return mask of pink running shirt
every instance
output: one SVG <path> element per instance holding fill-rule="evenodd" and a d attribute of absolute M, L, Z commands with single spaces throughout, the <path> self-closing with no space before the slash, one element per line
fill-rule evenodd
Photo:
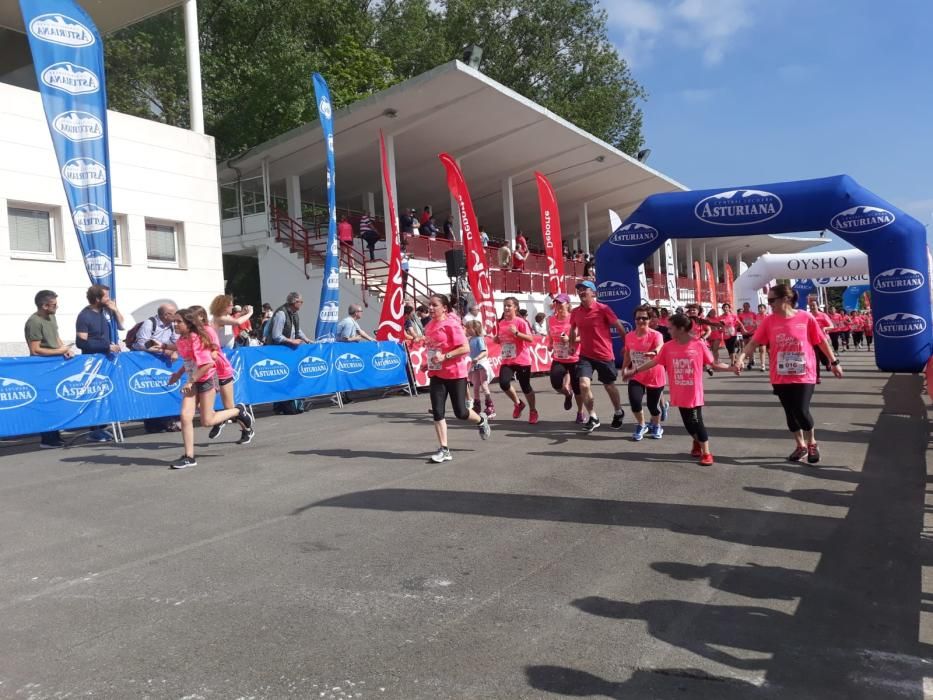
<path fill-rule="evenodd" d="M 552 359 L 557 362 L 564 364 L 576 363 L 579 358 L 579 352 L 576 347 L 571 353 L 569 342 L 570 328 L 570 314 L 563 320 L 558 319 L 556 315 L 552 316 L 548 319 L 548 337 L 551 344 L 552 354 Z M 566 339 L 561 338 L 562 333 L 566 335 Z"/>
<path fill-rule="evenodd" d="M 770 380 L 772 384 L 816 384 L 816 361 L 814 345 L 818 345 L 825 341 L 825 336 L 814 317 L 805 311 L 798 311 L 788 319 L 773 313 L 757 329 L 753 341 L 760 345 L 768 344 L 771 359 L 770 363 Z"/>
<path fill-rule="evenodd" d="M 618 322 L 618 318 L 609 306 L 595 300 L 589 309 L 581 305 L 574 309 L 571 313 L 571 325 L 577 328 L 577 336 L 580 342 L 579 351 L 581 356 L 610 362 L 614 361 L 614 354 L 610 329 Z"/>
<path fill-rule="evenodd" d="M 518 366 L 531 366 L 531 344 L 515 336 L 515 332 L 531 335 L 531 328 L 527 321 L 518 316 L 510 320 L 500 320 L 498 326 L 498 334 L 501 352 L 501 365 Z"/>
<path fill-rule="evenodd" d="M 714 357 L 704 341 L 693 339 L 684 344 L 672 340 L 664 344 L 656 359 L 666 370 L 669 381 L 669 389 L 672 405 L 676 407 L 691 408 L 704 405 L 703 374 L 704 365 L 714 363 Z"/>
<path fill-rule="evenodd" d="M 213 358 L 218 379 L 223 380 L 234 377 L 233 367 L 224 353 L 219 342 L 218 335 L 215 328 L 206 325 L 205 330 L 211 338 L 213 343 L 218 349 L 216 352 L 216 357 Z"/>
<path fill-rule="evenodd" d="M 625 335 L 624 346 L 629 352 L 633 367 L 638 367 L 653 358 L 646 357 L 645 353 L 654 351 L 659 345 L 663 345 L 663 337 L 658 331 L 649 330 L 644 336 L 639 336 L 637 331 L 631 331 Z M 647 388 L 660 388 L 666 384 L 666 375 L 663 367 L 658 365 L 650 369 L 636 374 L 630 377 Z"/>
<path fill-rule="evenodd" d="M 754 334 L 758 324 L 758 317 L 756 313 L 750 311 L 741 313 L 737 316 L 748 334 Z"/>
<path fill-rule="evenodd" d="M 443 379 L 458 379 L 467 377 L 470 363 L 469 353 L 447 360 L 436 361 L 436 352 L 446 353 L 453 351 L 468 342 L 460 319 L 449 314 L 444 320 L 432 320 L 425 328 L 425 344 L 427 351 L 427 372 L 429 376 L 436 376 Z"/>
<path fill-rule="evenodd" d="M 738 317 L 733 313 L 729 313 L 727 314 L 721 314 L 717 320 L 725 325 L 722 331 L 723 338 L 729 338 L 737 336 L 737 329 Z"/>
<path fill-rule="evenodd" d="M 176 342 L 176 347 L 179 355 L 183 360 L 189 381 L 198 368 L 205 365 L 213 365 L 198 381 L 202 382 L 213 378 L 216 374 L 214 362 L 210 351 L 204 347 L 200 338 L 197 334 L 191 333 L 186 336 L 181 334 Z"/>

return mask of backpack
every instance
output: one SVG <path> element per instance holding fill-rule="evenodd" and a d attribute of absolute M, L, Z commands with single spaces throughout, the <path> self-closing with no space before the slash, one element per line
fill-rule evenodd
<path fill-rule="evenodd" d="M 137 341 L 138 332 L 145 321 L 140 321 L 133 326 L 128 332 L 124 340 L 124 344 L 128 349 L 132 350 Z M 152 323 L 151 332 L 154 332 L 156 328 L 156 316 L 146 319 Z"/>

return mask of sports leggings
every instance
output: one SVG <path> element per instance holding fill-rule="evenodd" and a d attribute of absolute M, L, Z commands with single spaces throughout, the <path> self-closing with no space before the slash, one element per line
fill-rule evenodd
<path fill-rule="evenodd" d="M 840 332 L 833 332 L 829 334 L 832 345 L 834 352 L 838 354 L 840 342 Z"/>
<path fill-rule="evenodd" d="M 663 393 L 664 387 L 647 387 L 639 382 L 634 380 L 630 379 L 628 383 L 628 397 L 632 411 L 639 414 L 643 409 L 643 401 L 647 393 L 647 404 L 650 415 L 654 417 L 660 415 L 660 400 Z"/>
<path fill-rule="evenodd" d="M 679 410 L 685 427 L 688 433 L 696 440 L 702 443 L 709 441 L 709 436 L 703 421 L 702 412 L 702 405 L 696 407 L 688 408 L 680 407 Z"/>
<path fill-rule="evenodd" d="M 570 377 L 571 390 L 575 396 L 580 396 L 580 388 L 579 379 L 576 369 L 576 363 L 564 363 L 553 360 L 550 370 L 549 376 L 551 385 L 555 391 L 562 392 L 563 388 L 565 375 L 569 373 Z"/>
<path fill-rule="evenodd" d="M 727 353 L 731 356 L 735 354 L 737 341 L 737 336 L 733 336 L 725 338 L 724 343 Z"/>
<path fill-rule="evenodd" d="M 863 341 L 864 335 L 863 331 L 852 331 L 852 340 L 855 347 L 860 347 Z"/>
<path fill-rule="evenodd" d="M 773 391 L 778 397 L 785 412 L 788 429 L 795 433 L 800 430 L 809 431 L 813 429 L 814 423 L 810 410 L 810 402 L 812 398 L 815 386 L 814 384 L 778 384 L 773 386 Z"/>
<path fill-rule="evenodd" d="M 527 395 L 533 393 L 533 389 L 530 382 L 531 366 L 507 365 L 501 365 L 499 377 L 499 385 L 502 391 L 507 391 L 510 387 L 513 376 L 517 379 L 523 393 Z"/>
<path fill-rule="evenodd" d="M 448 379 L 432 376 L 430 380 L 429 390 L 433 419 L 436 423 L 445 419 L 445 408 L 447 397 L 450 397 L 454 412 L 457 418 L 464 420 L 469 417 L 470 411 L 466 406 L 467 386 L 467 378 Z"/>

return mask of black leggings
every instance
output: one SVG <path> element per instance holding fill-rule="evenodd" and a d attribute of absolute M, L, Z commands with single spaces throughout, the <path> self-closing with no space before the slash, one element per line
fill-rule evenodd
<path fill-rule="evenodd" d="M 664 390 L 664 386 L 655 388 L 646 386 L 637 381 L 630 379 L 628 383 L 628 396 L 631 408 L 633 412 L 638 413 L 642 412 L 643 401 L 647 393 L 647 404 L 650 415 L 654 417 L 660 415 L 660 400 Z"/>
<path fill-rule="evenodd" d="M 734 355 L 736 348 L 737 340 L 737 336 L 726 337 L 724 341 L 725 347 L 729 355 Z"/>
<path fill-rule="evenodd" d="M 839 332 L 832 332 L 834 333 L 829 333 L 829 335 L 834 352 L 838 354 L 840 341 L 839 335 L 840 336 Z"/>
<path fill-rule="evenodd" d="M 778 397 L 785 412 L 788 429 L 795 433 L 800 430 L 809 431 L 813 429 L 814 423 L 810 410 L 810 404 L 815 388 L 815 384 L 779 384 L 773 386 L 773 391 Z"/>
<path fill-rule="evenodd" d="M 553 361 L 551 365 L 549 376 L 551 385 L 555 391 L 563 393 L 564 378 L 569 372 L 571 389 L 574 395 L 578 396 L 580 392 L 579 378 L 576 371 L 576 363 L 565 363 Z"/>
<path fill-rule="evenodd" d="M 840 335 L 840 340 L 847 349 L 849 348 L 850 344 L 850 331 L 841 331 L 839 335 Z"/>
<path fill-rule="evenodd" d="M 702 443 L 709 441 L 709 436 L 703 421 L 702 412 L 702 405 L 696 407 L 688 408 L 680 407 L 679 410 L 685 427 L 688 433 L 696 440 Z"/>
<path fill-rule="evenodd" d="M 510 387 L 513 376 L 517 379 L 522 391 L 526 396 L 534 392 L 530 382 L 531 366 L 505 365 L 500 365 L 499 384 L 502 391 L 507 391 Z"/>
<path fill-rule="evenodd" d="M 866 333 L 865 336 L 866 343 L 868 348 L 871 348 L 873 337 L 873 335 L 871 334 Z"/>
<path fill-rule="evenodd" d="M 863 341 L 864 336 L 863 331 L 852 331 L 852 337 L 853 343 L 855 347 L 860 347 Z"/>
<path fill-rule="evenodd" d="M 432 376 L 430 380 L 429 390 L 431 402 L 431 408 L 434 421 L 438 422 L 445 419 L 445 408 L 447 397 L 450 397 L 454 412 L 457 418 L 465 420 L 469 417 L 470 411 L 466 406 L 467 378 L 449 379 Z"/>

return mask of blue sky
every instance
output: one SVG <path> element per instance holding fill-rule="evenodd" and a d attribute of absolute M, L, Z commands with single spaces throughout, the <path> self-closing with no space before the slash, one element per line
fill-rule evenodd
<path fill-rule="evenodd" d="M 873 192 L 933 227 L 933 2 L 923 0 L 599 0 L 609 15 L 610 37 L 628 61 L 635 77 L 650 93 L 644 106 L 646 146 L 653 150 L 648 164 L 693 189 L 758 184 L 847 173 Z"/>

